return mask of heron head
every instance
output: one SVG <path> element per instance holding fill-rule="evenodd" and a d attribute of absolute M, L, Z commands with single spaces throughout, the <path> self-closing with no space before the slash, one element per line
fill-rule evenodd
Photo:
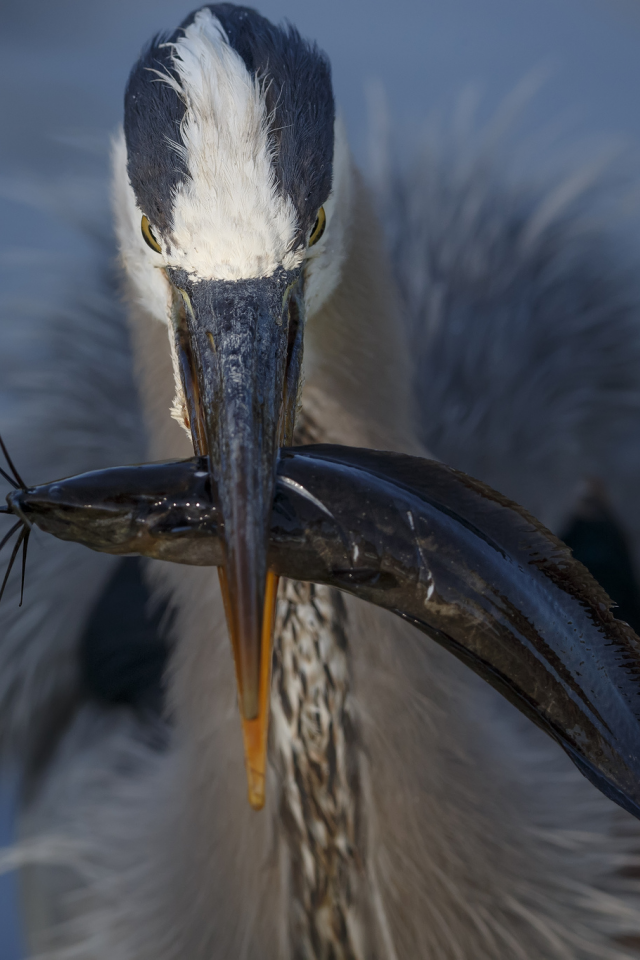
<path fill-rule="evenodd" d="M 219 491 L 224 527 L 225 565 L 220 575 L 234 653 L 252 804 L 261 806 L 268 698 L 263 679 L 268 675 L 276 587 L 267 570 L 267 537 L 279 447 L 291 442 L 302 377 L 302 355 L 306 305 L 329 295 L 339 251 L 338 225 L 332 225 L 334 146 L 334 106 L 329 65 L 325 56 L 292 28 L 276 28 L 253 10 L 226 3 L 205 6 L 188 17 L 173 35 L 152 41 L 132 70 L 125 95 L 124 141 L 116 149 L 116 177 L 121 183 L 119 230 L 125 265 L 140 298 L 150 312 L 168 325 L 176 375 L 177 405 L 198 454 L 208 454 L 211 473 Z"/>

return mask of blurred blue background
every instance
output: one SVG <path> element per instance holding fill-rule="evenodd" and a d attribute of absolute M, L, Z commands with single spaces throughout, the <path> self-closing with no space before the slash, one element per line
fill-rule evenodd
<path fill-rule="evenodd" d="M 518 161 L 534 176 L 544 164 L 545 148 L 556 157 L 573 153 L 582 161 L 618 150 L 630 172 L 640 171 L 640 0 L 360 0 L 263 0 L 258 9 L 273 19 L 289 18 L 305 35 L 315 38 L 332 59 L 336 90 L 359 161 L 367 162 L 367 92 L 383 86 L 394 121 L 409 131 L 473 106 L 479 124 L 490 117 L 524 77 L 542 84 L 519 120 L 519 141 L 533 146 L 518 153 Z M 142 44 L 157 30 L 174 27 L 195 4 L 186 0 L 1 0 L 0 5 L 0 262 L 0 325 L 7 332 L 16 302 L 33 302 L 34 308 L 53 309 L 82 271 L 89 255 L 79 226 L 108 216 L 108 160 L 110 132 L 120 120 L 122 94 L 128 71 Z M 15 877 L 0 877 L 0 960 L 22 958 Z M 14 781 L 7 774 L 0 785 L 0 845 L 6 845 L 12 836 Z M 631 220 L 640 239 L 638 211 L 629 199 Z"/>

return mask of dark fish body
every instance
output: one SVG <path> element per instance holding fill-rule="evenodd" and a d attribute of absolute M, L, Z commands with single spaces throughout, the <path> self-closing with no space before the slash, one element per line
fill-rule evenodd
<path fill-rule="evenodd" d="M 631 629 L 611 614 L 609 597 L 562 543 L 521 508 L 479 482 L 440 463 L 407 456 L 334 446 L 314 446 L 282 450 L 271 521 L 269 565 L 278 575 L 336 586 L 399 615 L 445 646 L 559 742 L 579 768 L 599 789 L 640 818 L 640 642 Z M 185 461 L 108 469 L 13 493 L 7 498 L 13 512 L 55 536 L 110 553 L 133 554 L 207 566 L 222 563 L 220 520 L 205 458 Z"/>
<path fill-rule="evenodd" d="M 187 460 L 118 467 L 95 471 L 10 494 L 7 499 L 14 512 L 36 526 L 60 539 L 77 542 L 97 551 L 119 555 L 140 555 L 194 565 L 219 565 L 222 561 L 222 547 L 219 535 L 219 510 L 211 488 L 206 457 Z"/>

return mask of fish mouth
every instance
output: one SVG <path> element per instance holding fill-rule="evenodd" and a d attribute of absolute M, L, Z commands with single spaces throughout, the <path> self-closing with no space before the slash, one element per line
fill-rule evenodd
<path fill-rule="evenodd" d="M 279 448 L 291 443 L 301 379 L 304 314 L 301 270 L 289 271 L 279 268 L 272 276 L 236 281 L 195 281 L 179 269 L 167 271 L 174 290 L 173 327 L 190 428 L 196 455 L 208 455 L 211 480 L 217 487 L 221 518 L 224 562 L 219 571 L 227 624 L 234 655 L 240 712 L 242 716 L 250 802 L 255 809 L 263 806 L 272 640 L 277 596 L 277 579 L 267 568 L 268 536 Z"/>

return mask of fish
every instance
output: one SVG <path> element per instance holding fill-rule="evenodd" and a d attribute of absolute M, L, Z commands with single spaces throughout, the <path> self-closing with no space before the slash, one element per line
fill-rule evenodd
<path fill-rule="evenodd" d="M 313 445 L 281 449 L 270 524 L 268 566 L 277 576 L 332 586 L 392 612 L 444 647 L 498 691 L 558 743 L 586 778 L 613 801 L 640 819 L 640 640 L 628 625 L 614 617 L 611 599 L 567 547 L 524 509 L 481 482 L 438 461 L 394 453 L 331 445 Z M 55 537 L 115 555 L 137 555 L 184 564 L 219 567 L 223 562 L 223 521 L 206 456 L 186 460 L 107 468 L 33 487 L 14 481 L 5 512 L 15 517 L 23 539 L 34 525 Z"/>

